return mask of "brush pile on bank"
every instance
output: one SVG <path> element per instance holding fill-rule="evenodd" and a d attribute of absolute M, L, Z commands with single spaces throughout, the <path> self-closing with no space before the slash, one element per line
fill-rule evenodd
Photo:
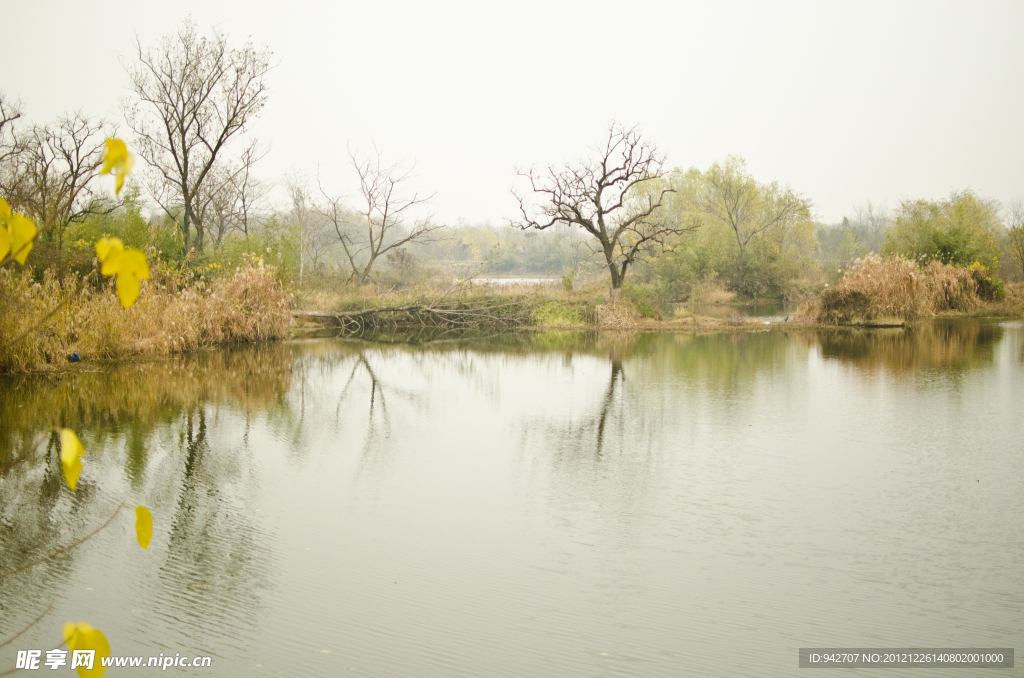
<path fill-rule="evenodd" d="M 969 269 L 933 261 L 923 268 L 913 261 L 899 256 L 885 259 L 876 255 L 869 255 L 861 260 L 857 260 L 834 287 L 828 288 L 801 310 L 801 317 L 809 322 L 833 325 L 852 324 L 857 325 L 894 324 L 946 312 L 969 312 L 981 306 L 976 275 Z"/>
<path fill-rule="evenodd" d="M 339 285 L 303 292 L 297 299 L 295 312 L 300 321 L 318 319 L 345 334 L 358 334 L 369 330 L 414 331 L 432 328 L 445 331 L 506 332 L 538 327 L 563 329 L 595 326 L 596 306 L 604 303 L 608 290 L 603 277 L 586 281 L 577 280 L 571 289 L 555 284 L 487 284 L 468 279 L 457 281 L 434 279 L 404 288 L 388 287 L 373 284 L 361 286 Z"/>
<path fill-rule="evenodd" d="M 0 269 L 0 374 L 44 370 L 67 364 L 69 355 L 76 352 L 85 359 L 114 359 L 137 355 L 183 352 L 216 344 L 270 340 L 285 336 L 290 323 L 290 296 L 272 270 L 258 260 L 247 262 L 228 275 L 216 279 L 185 282 L 170 275 L 155 275 L 153 280 L 144 284 L 140 299 L 128 311 L 122 307 L 112 289 L 113 281 L 98 289 L 80 285 L 80 278 L 74 275 L 61 279 L 48 270 L 41 282 L 34 282 L 29 271 Z"/>

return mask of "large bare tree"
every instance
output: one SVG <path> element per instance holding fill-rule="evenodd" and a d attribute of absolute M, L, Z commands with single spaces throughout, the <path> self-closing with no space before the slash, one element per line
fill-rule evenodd
<path fill-rule="evenodd" d="M 229 47 L 227 36 L 215 28 L 210 38 L 198 34 L 194 21 L 189 19 L 175 33 L 165 36 L 155 48 L 146 49 L 136 40 L 135 62 L 125 64 L 133 97 L 123 103 L 124 118 L 135 134 L 135 144 L 140 154 L 167 185 L 171 187 L 182 212 L 181 224 L 187 249 L 191 240 L 191 229 L 195 228 L 195 248 L 203 249 L 204 227 L 199 207 L 204 184 L 227 153 L 229 145 L 240 137 L 265 104 L 268 92 L 266 77 L 270 67 L 271 53 L 267 47 L 255 48 L 250 42 L 237 49 Z"/>
<path fill-rule="evenodd" d="M 629 267 L 651 246 L 664 244 L 667 238 L 691 228 L 660 213 L 667 195 L 674 191 L 662 179 L 663 158 L 652 143 L 643 139 L 638 127 L 627 128 L 617 123 L 612 123 L 601 146 L 594 149 L 590 157 L 563 165 L 537 169 L 517 170 L 517 175 L 529 183 L 532 196 L 512 191 L 519 203 L 521 218 L 511 224 L 517 228 L 542 230 L 561 225 L 579 227 L 589 234 L 602 254 L 610 273 L 612 290 L 620 290 Z"/>
<path fill-rule="evenodd" d="M 729 156 L 724 164 L 716 163 L 700 175 L 692 200 L 692 206 L 697 211 L 722 222 L 733 230 L 738 246 L 737 265 L 737 286 L 742 288 L 744 281 L 746 248 L 754 237 L 771 229 L 781 229 L 810 218 L 811 202 L 788 187 L 782 187 L 776 182 L 769 184 L 759 184 L 747 171 L 745 161 L 737 156 Z"/>
<path fill-rule="evenodd" d="M 41 237 L 61 248 L 68 225 L 82 220 L 91 214 L 109 213 L 118 204 L 107 195 L 97 194 L 94 190 L 94 182 L 103 163 L 106 139 L 114 134 L 112 127 L 103 121 L 77 113 L 61 117 L 55 124 L 33 126 L 19 135 L 16 186 L 12 187 L 12 198 L 19 208 L 36 220 Z"/>
<path fill-rule="evenodd" d="M 416 208 L 423 208 L 434 196 L 421 197 L 416 191 L 410 195 L 405 189 L 413 170 L 403 168 L 400 163 L 390 165 L 382 164 L 379 152 L 362 158 L 350 151 L 350 160 L 359 180 L 358 195 L 354 208 L 348 208 L 342 197 L 329 195 L 321 184 L 320 190 L 324 200 L 315 206 L 316 211 L 332 225 L 350 270 L 350 279 L 363 284 L 368 282 L 375 264 L 382 256 L 409 243 L 430 241 L 436 237 L 443 228 L 428 216 L 415 216 Z"/>

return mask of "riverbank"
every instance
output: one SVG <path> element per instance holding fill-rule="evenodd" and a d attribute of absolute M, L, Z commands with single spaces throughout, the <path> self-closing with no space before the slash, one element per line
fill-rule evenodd
<path fill-rule="evenodd" d="M 1024 314 L 1024 283 L 1006 284 L 990 275 L 983 266 L 964 267 L 948 265 L 934 260 L 925 267 L 901 257 L 883 258 L 869 256 L 847 271 L 838 283 L 802 305 L 795 319 L 798 323 L 808 325 L 835 326 L 893 327 L 930 317 L 1019 317 Z"/>
<path fill-rule="evenodd" d="M 186 280 L 168 273 L 156 273 L 138 300 L 128 311 L 121 306 L 109 283 L 100 287 L 85 286 L 77 275 L 59 279 L 49 270 L 40 282 L 34 282 L 30 271 L 0 270 L 0 374 L 57 370 L 79 360 L 119 360 L 135 356 L 179 353 L 220 344 L 274 340 L 286 337 L 291 320 L 289 308 L 291 297 L 272 271 L 257 260 L 219 278 Z"/>
<path fill-rule="evenodd" d="M 934 285 L 921 284 L 922 295 L 912 305 L 882 304 L 862 290 L 839 286 L 808 302 L 796 313 L 771 318 L 747 317 L 742 308 L 712 317 L 688 304 L 660 304 L 646 287 L 626 285 L 615 300 L 601 278 L 573 286 L 516 284 L 488 285 L 453 283 L 448 287 L 433 285 L 399 291 L 373 286 L 342 286 L 290 294 L 271 270 L 255 260 L 217 278 L 186 281 L 164 274 L 147 283 L 138 303 L 128 311 L 120 307 L 110 286 L 82 288 L 79 278 L 60 280 L 49 274 L 36 284 L 28 273 L 0 270 L 0 375 L 77 368 L 70 360 L 109 361 L 186 352 L 220 344 L 258 342 L 327 332 L 340 336 L 359 336 L 387 341 L 430 341 L 465 336 L 552 330 L 671 331 L 701 334 L 754 332 L 773 327 L 897 326 L 934 316 L 1021 317 L 1024 313 L 1024 284 L 1007 285 L 1004 300 L 986 303 L 975 294 L 950 304 L 950 292 L 937 296 Z M 841 306 L 852 299 L 861 305 Z"/>
<path fill-rule="evenodd" d="M 729 318 L 708 317 L 676 307 L 663 313 L 647 288 L 627 285 L 613 302 L 610 298 L 610 291 L 603 280 L 569 288 L 558 285 L 504 284 L 500 286 L 456 285 L 449 288 L 431 287 L 400 291 L 382 291 L 375 286 L 353 287 L 314 291 L 297 296 L 293 314 L 295 322 L 294 331 L 299 334 L 327 327 L 339 334 L 351 336 L 364 333 L 430 331 L 432 335 L 441 332 L 469 331 L 479 333 L 542 330 L 588 330 L 601 329 L 711 332 L 764 329 L 764 321 L 745 318 L 738 313 Z"/>

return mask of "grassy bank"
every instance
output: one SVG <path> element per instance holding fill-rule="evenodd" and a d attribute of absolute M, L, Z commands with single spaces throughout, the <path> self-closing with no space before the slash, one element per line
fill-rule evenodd
<path fill-rule="evenodd" d="M 109 283 L 99 287 L 83 285 L 80 277 L 72 274 L 61 279 L 48 270 L 41 282 L 34 282 L 30 271 L 0 269 L 0 374 L 51 370 L 67 365 L 69 356 L 76 352 L 86 360 L 112 360 L 138 355 L 155 355 L 188 351 L 217 344 L 268 340 L 285 336 L 290 322 L 290 296 L 272 272 L 257 261 L 239 266 L 235 271 L 213 280 L 177 278 L 173 273 L 156 274 L 144 287 L 138 302 L 128 311 L 121 307 Z"/>

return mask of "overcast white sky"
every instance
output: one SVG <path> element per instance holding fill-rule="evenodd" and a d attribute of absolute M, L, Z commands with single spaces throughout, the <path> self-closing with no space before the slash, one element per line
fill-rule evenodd
<path fill-rule="evenodd" d="M 0 89 L 22 99 L 32 120 L 45 121 L 73 108 L 117 120 L 127 81 L 117 55 L 131 56 L 136 33 L 147 46 L 192 15 L 203 31 L 216 24 L 239 44 L 247 37 L 272 48 L 277 64 L 270 77 L 271 99 L 253 131 L 274 145 L 259 173 L 276 180 L 291 168 L 315 175 L 317 162 L 326 183 L 339 193 L 353 192 L 346 163 L 346 143 L 367 151 L 374 142 L 385 158 L 416 161 L 415 187 L 437 194 L 433 204 L 440 219 L 499 222 L 514 213 L 510 192 L 514 167 L 574 158 L 599 141 L 610 120 L 640 125 L 668 156 L 669 166 L 705 167 L 731 153 L 742 155 L 758 180 L 786 182 L 812 199 L 820 219 L 836 221 L 865 199 L 894 205 L 900 198 L 939 198 L 964 187 L 1004 201 L 1024 194 L 1024 2 L 896 2 L 568 2 L 557 0 L 502 2 L 350 2 L 201 0 L 108 2 L 0 0 L 5 34 L 0 43 Z"/>

